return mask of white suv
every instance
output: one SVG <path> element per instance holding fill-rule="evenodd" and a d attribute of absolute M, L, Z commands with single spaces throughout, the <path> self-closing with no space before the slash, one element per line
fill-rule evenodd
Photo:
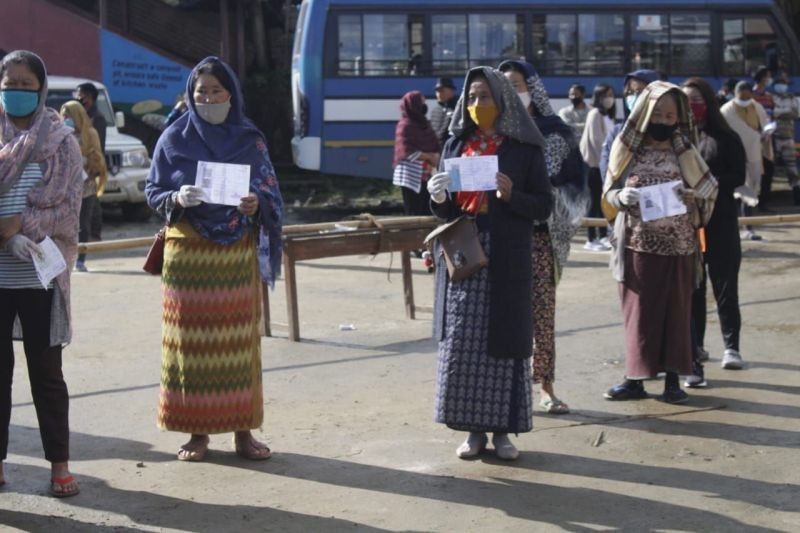
<path fill-rule="evenodd" d="M 69 100 L 74 100 L 74 92 L 79 84 L 89 82 L 97 86 L 98 94 L 96 106 L 101 115 L 105 118 L 107 126 L 106 133 L 105 153 L 108 169 L 108 178 L 104 194 L 99 198 L 102 204 L 119 204 L 126 219 L 136 220 L 149 217 L 151 211 L 145 200 L 144 191 L 146 178 L 149 172 L 150 160 L 147 150 L 141 141 L 129 135 L 121 134 L 118 129 L 124 126 L 124 116 L 121 111 L 115 115 L 105 86 L 99 82 L 80 78 L 57 76 L 49 76 L 47 106 L 59 111 L 62 104 Z"/>

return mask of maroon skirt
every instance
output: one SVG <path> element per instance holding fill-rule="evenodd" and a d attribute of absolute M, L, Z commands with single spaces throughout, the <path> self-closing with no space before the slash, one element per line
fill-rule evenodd
<path fill-rule="evenodd" d="M 626 354 L 626 378 L 631 379 L 642 379 L 653 378 L 660 372 L 675 372 L 681 375 L 691 375 L 692 348 L 690 324 L 694 261 L 693 256 L 667 256 L 637 252 L 625 249 L 625 281 L 619 284 L 624 323 Z"/>

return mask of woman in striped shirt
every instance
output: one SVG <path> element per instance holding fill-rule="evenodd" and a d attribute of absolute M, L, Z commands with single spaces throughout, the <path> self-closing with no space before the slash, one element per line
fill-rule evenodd
<path fill-rule="evenodd" d="M 51 463 L 51 495 L 58 497 L 77 495 L 79 488 L 68 468 L 69 449 L 68 394 L 61 367 L 62 346 L 71 341 L 69 296 L 70 292 L 69 267 L 44 286 L 34 267 L 34 256 L 42 255 L 40 244 L 47 236 L 53 241 L 69 266 L 74 262 L 77 245 L 78 218 L 82 188 L 81 153 L 71 129 L 63 125 L 56 111 L 44 107 L 47 94 L 46 70 L 42 60 L 30 51 L 15 51 L 5 56 L 0 64 L 0 224 L 0 486 L 5 483 L 2 466 L 7 454 L 11 405 L 11 388 L 14 362 L 13 339 L 22 339 L 46 459 Z"/>

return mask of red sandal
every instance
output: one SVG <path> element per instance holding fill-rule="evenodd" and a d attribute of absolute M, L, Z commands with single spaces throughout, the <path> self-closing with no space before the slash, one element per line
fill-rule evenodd
<path fill-rule="evenodd" d="M 80 492 L 80 489 L 76 483 L 73 490 L 68 491 L 64 488 L 76 481 L 71 473 L 66 476 L 58 478 L 55 477 L 51 478 L 50 494 L 54 497 L 59 498 L 64 498 L 76 495 Z M 56 489 L 57 486 L 59 490 Z"/>

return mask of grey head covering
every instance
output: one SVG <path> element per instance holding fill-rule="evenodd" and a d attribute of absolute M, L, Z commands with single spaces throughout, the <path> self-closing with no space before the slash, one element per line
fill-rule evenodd
<path fill-rule="evenodd" d="M 488 81 L 489 87 L 498 109 L 498 116 L 494 126 L 498 134 L 517 140 L 522 143 L 536 146 L 543 148 L 545 143 L 542 135 L 511 85 L 500 71 L 491 67 L 483 66 L 473 68 L 467 73 L 461 95 L 454 111 L 450 126 L 450 133 L 454 136 L 460 138 L 474 131 L 476 127 L 467 110 L 467 98 L 470 83 L 478 76 L 484 76 Z"/>

